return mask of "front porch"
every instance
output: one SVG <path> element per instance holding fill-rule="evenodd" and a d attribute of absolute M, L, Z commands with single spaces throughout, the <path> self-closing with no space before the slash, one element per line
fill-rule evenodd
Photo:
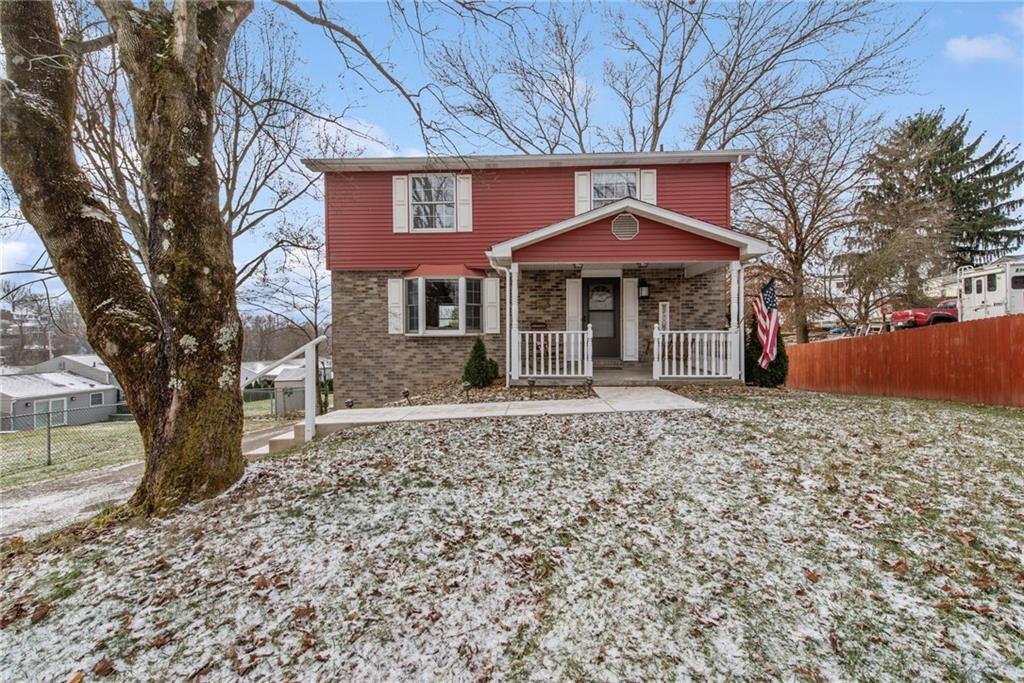
<path fill-rule="evenodd" d="M 593 387 L 668 386 L 697 383 L 715 384 L 739 381 L 731 377 L 700 377 L 696 376 L 684 377 L 662 376 L 656 379 L 653 373 L 653 360 L 632 362 L 596 363 L 593 369 Z M 531 378 L 536 386 L 573 386 L 585 383 L 587 378 L 582 377 L 532 376 L 509 381 L 511 386 L 528 386 Z"/>
<path fill-rule="evenodd" d="M 587 382 L 623 385 L 694 381 L 738 381 L 742 379 L 743 261 L 767 251 L 767 245 L 748 236 L 628 198 L 499 244 L 487 253 L 493 267 L 505 276 L 506 375 L 510 384 Z"/>

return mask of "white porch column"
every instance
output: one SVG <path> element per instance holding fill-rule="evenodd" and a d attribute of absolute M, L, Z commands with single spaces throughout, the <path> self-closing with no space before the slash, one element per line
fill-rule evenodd
<path fill-rule="evenodd" d="M 731 360 L 730 377 L 737 380 L 743 380 L 744 354 L 743 334 L 744 330 L 743 314 L 744 306 L 744 274 L 740 261 L 734 261 L 730 264 L 731 278 L 731 305 L 730 342 L 732 347 L 730 355 Z"/>
<path fill-rule="evenodd" d="M 316 342 L 306 345 L 304 360 L 305 364 L 304 381 L 304 442 L 310 442 L 315 436 L 315 423 L 319 384 L 317 381 L 318 377 Z"/>
<path fill-rule="evenodd" d="M 512 263 L 510 269 L 511 277 L 510 291 L 511 305 L 511 338 L 510 349 L 511 357 L 510 372 L 512 380 L 518 380 L 520 377 L 520 337 L 518 323 L 518 299 L 519 267 L 519 263 Z"/>

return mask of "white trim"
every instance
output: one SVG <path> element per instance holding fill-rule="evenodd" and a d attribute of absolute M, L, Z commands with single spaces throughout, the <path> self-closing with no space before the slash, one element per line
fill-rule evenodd
<path fill-rule="evenodd" d="M 771 250 L 767 242 L 703 221 L 631 198 L 626 198 L 613 203 L 494 245 L 488 253 L 492 260 L 510 262 L 514 250 L 531 245 L 624 211 L 645 217 L 663 224 L 739 248 L 741 260 L 763 255 Z"/>
<path fill-rule="evenodd" d="M 739 163 L 753 155 L 753 150 L 749 149 L 652 152 L 635 153 L 631 152 L 595 153 L 586 154 L 490 155 L 464 156 L 348 158 L 339 159 L 323 158 L 302 160 L 307 167 L 318 172 L 393 170 L 411 172 L 415 171 L 514 168 L 549 167 L 672 165 L 686 163 Z"/>

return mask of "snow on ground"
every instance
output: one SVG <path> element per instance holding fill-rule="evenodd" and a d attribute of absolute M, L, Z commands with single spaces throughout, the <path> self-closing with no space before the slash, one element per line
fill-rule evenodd
<path fill-rule="evenodd" d="M 89 681 L 110 667 L 126 680 L 235 680 L 392 680 L 768 678 L 926 680 L 1024 677 L 1024 413 L 944 404 L 767 391 L 703 392 L 707 410 L 665 413 L 515 418 L 366 428 L 316 444 L 295 456 L 251 465 L 243 482 L 222 497 L 144 526 L 113 527 L 78 543 L 66 539 L 57 549 L 9 554 L 4 562 L 0 669 L 13 680 L 66 680 L 80 669 Z"/>

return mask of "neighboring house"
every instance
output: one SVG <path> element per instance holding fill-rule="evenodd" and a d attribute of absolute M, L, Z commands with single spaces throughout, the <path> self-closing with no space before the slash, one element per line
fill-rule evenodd
<path fill-rule="evenodd" d="M 614 366 L 620 374 L 650 379 L 740 378 L 742 368 L 740 322 L 742 291 L 741 262 L 768 253 L 767 243 L 731 229 L 730 183 L 732 168 L 750 154 L 746 151 L 476 156 L 472 157 L 308 160 L 306 165 L 325 174 L 327 267 L 332 271 L 335 389 L 338 402 L 353 398 L 366 404 L 398 399 L 404 387 L 412 390 L 460 376 L 474 337 L 480 335 L 510 381 L 615 381 L 615 371 L 595 374 L 594 367 Z"/>
<path fill-rule="evenodd" d="M 68 372 L 104 384 L 114 386 L 117 390 L 117 403 L 123 402 L 123 395 L 120 390 L 120 386 L 112 371 L 97 354 L 69 354 L 58 356 L 25 368 L 22 373 L 35 373 Z"/>
<path fill-rule="evenodd" d="M 50 426 L 81 424 L 108 420 L 117 409 L 119 391 L 116 387 L 68 372 L 43 372 L 0 376 L 0 431 L 15 431 L 46 428 L 48 419 Z"/>

